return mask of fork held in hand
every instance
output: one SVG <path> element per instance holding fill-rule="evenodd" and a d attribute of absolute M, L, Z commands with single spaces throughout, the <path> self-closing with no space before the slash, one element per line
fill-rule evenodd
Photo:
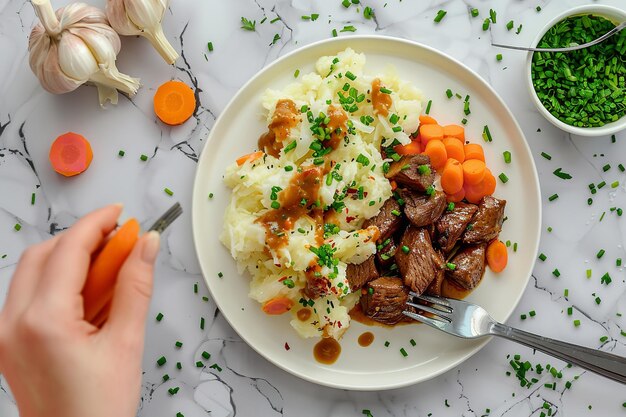
<path fill-rule="evenodd" d="M 487 311 L 481 307 L 465 301 L 433 296 L 419 295 L 411 292 L 407 305 L 415 308 L 416 312 L 406 310 L 402 312 L 407 316 L 458 337 L 471 339 L 491 335 L 503 337 L 548 354 L 562 360 L 619 382 L 626 384 L 626 358 L 601 351 L 556 340 L 526 332 L 500 323 L 491 318 Z M 432 317 L 425 316 L 424 313 L 430 313 Z"/>

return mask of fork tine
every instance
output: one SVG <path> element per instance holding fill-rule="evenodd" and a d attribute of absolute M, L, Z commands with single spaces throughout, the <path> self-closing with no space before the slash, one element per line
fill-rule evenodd
<path fill-rule="evenodd" d="M 413 319 L 424 323 L 436 328 L 441 329 L 443 325 L 446 325 L 447 323 L 443 321 L 423 316 L 420 315 L 409 311 L 403 311 L 403 314 Z"/>
<path fill-rule="evenodd" d="M 436 316 L 449 323 L 451 322 L 451 318 L 445 315 L 447 313 L 443 311 L 429 306 L 407 302 L 406 304 L 419 310 L 427 312 L 435 315 Z"/>
<path fill-rule="evenodd" d="M 413 292 L 408 293 L 413 297 L 430 303 L 435 304 L 449 308 L 452 308 L 451 304 L 446 298 L 440 297 L 430 296 L 422 294 L 423 295 L 419 295 Z"/>
<path fill-rule="evenodd" d="M 154 224 L 149 228 L 149 231 L 156 231 L 161 233 L 178 218 L 183 211 L 181 205 L 177 202 L 160 217 L 156 220 Z"/>

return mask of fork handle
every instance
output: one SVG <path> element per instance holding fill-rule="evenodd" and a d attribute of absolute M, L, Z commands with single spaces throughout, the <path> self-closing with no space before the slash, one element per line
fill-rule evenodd
<path fill-rule="evenodd" d="M 496 323 L 492 326 L 490 334 L 503 337 L 510 340 L 543 352 L 562 360 L 624 384 L 626 384 L 626 358 L 594 349 L 589 348 L 556 340 L 530 333 L 500 323 Z"/>

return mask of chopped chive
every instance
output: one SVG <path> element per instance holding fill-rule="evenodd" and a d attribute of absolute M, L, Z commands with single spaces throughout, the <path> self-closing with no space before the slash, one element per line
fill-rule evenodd
<path fill-rule="evenodd" d="M 612 281 L 612 280 L 608 272 L 601 277 L 601 283 L 607 285 L 611 283 Z"/>
<path fill-rule="evenodd" d="M 503 55 L 499 53 L 499 54 L 496 55 L 496 60 L 498 61 L 502 61 L 503 57 Z"/>
<path fill-rule="evenodd" d="M 342 32 L 356 32 L 357 29 L 353 26 L 351 25 L 347 25 L 349 26 L 345 26 L 339 31 Z"/>
<path fill-rule="evenodd" d="M 552 159 L 551 155 L 549 155 L 549 154 L 545 152 L 541 152 L 541 154 L 545 159 L 550 160 Z"/>
<path fill-rule="evenodd" d="M 405 358 L 406 356 L 407 358 L 408 354 L 404 348 L 402 348 L 401 347 L 400 352 Z"/>
<path fill-rule="evenodd" d="M 536 314 L 535 310 L 532 310 L 528 313 L 530 317 L 534 317 Z"/>
<path fill-rule="evenodd" d="M 145 162 L 148 159 L 147 155 L 143 154 L 140 156 L 140 160 Z"/>
<path fill-rule="evenodd" d="M 622 265 L 622 260 L 621 258 L 617 258 L 616 261 L 616 266 L 619 267 Z"/>
<path fill-rule="evenodd" d="M 561 275 L 559 270 L 557 269 L 556 269 L 551 273 L 556 277 L 560 277 L 560 275 Z"/>
<path fill-rule="evenodd" d="M 180 388 L 178 387 L 168 388 L 168 393 L 172 396 L 176 394 L 178 393 L 176 392 L 178 392 Z"/>
<path fill-rule="evenodd" d="M 31 205 L 34 205 L 35 203 L 36 198 L 36 194 L 33 192 L 31 195 Z"/>
<path fill-rule="evenodd" d="M 429 100 L 426 107 L 425 111 L 425 115 L 426 114 L 428 115 L 430 112 L 431 107 L 432 103 L 432 100 Z"/>
<path fill-rule="evenodd" d="M 414 339 L 410 339 L 410 343 L 412 346 L 416 346 L 416 341 Z"/>
<path fill-rule="evenodd" d="M 599 338 L 600 342 L 604 343 L 605 342 L 608 340 L 608 336 L 603 336 Z"/>
<path fill-rule="evenodd" d="M 170 379 L 170 378 L 168 374 L 164 374 L 162 377 L 163 382 L 165 382 Z"/>
<path fill-rule="evenodd" d="M 490 20 L 491 19 L 487 18 L 483 21 L 482 29 L 483 31 L 487 31 L 489 29 L 490 25 Z"/>
<path fill-rule="evenodd" d="M 436 23 L 439 23 L 444 17 L 447 13 L 447 11 L 443 10 L 439 10 L 437 13 L 437 14 L 434 19 L 435 24 Z"/>
<path fill-rule="evenodd" d="M 610 170 L 611 166 L 610 164 L 607 164 L 602 167 L 603 171 L 604 172 L 608 172 L 606 171 Z"/>
<path fill-rule="evenodd" d="M 567 311 L 567 315 L 571 316 L 573 313 L 573 307 L 568 307 Z"/>
<path fill-rule="evenodd" d="M 519 34 L 521 31 L 523 26 L 524 25 L 520 24 L 517 29 L 516 32 L 516 34 Z"/>
<path fill-rule="evenodd" d="M 548 199 L 549 201 L 553 201 L 557 199 L 559 197 L 558 194 L 554 193 L 556 194 L 551 195 Z"/>
<path fill-rule="evenodd" d="M 447 264 L 446 262 L 446 266 L 449 270 L 453 270 L 452 271 L 456 269 L 456 264 L 448 262 Z"/>
<path fill-rule="evenodd" d="M 164 356 L 160 356 L 162 357 L 158 358 L 157 362 L 158 366 L 163 366 L 167 361 L 165 357 Z"/>
<path fill-rule="evenodd" d="M 489 13 L 491 22 L 495 24 L 497 21 L 497 12 L 495 10 L 491 9 L 490 8 Z"/>
<path fill-rule="evenodd" d="M 562 171 L 562 168 L 557 168 L 554 172 L 553 170 L 553 174 L 558 177 L 565 180 L 573 178 L 572 177 L 571 175 L 567 173 Z"/>
<path fill-rule="evenodd" d="M 175 345 L 177 348 L 181 348 L 183 345 L 183 343 L 179 341 L 177 341 L 176 340 Z"/>
<path fill-rule="evenodd" d="M 176 367 L 177 369 L 181 370 L 182 368 L 182 364 L 181 362 L 177 362 Z"/>
<path fill-rule="evenodd" d="M 603 188 L 606 184 L 606 182 L 605 181 L 601 181 L 603 182 L 598 183 L 597 188 L 599 189 Z"/>
<path fill-rule="evenodd" d="M 203 330 L 204 330 L 205 326 L 205 321 L 204 317 L 201 317 L 200 320 L 200 329 Z"/>
<path fill-rule="evenodd" d="M 164 192 L 170 196 L 174 196 L 172 195 L 174 194 L 173 191 L 166 187 L 165 189 L 164 187 Z"/>
<path fill-rule="evenodd" d="M 475 8 L 471 8 L 470 13 L 472 17 L 477 17 L 479 14 L 479 10 Z"/>
<path fill-rule="evenodd" d="M 527 315 L 525 314 L 521 314 L 520 317 L 521 320 L 525 320 L 527 317 Z"/>
<path fill-rule="evenodd" d="M 499 178 L 503 184 L 508 182 L 509 180 L 509 179 L 504 173 L 500 173 L 498 177 L 499 177 Z"/>
<path fill-rule="evenodd" d="M 514 26 L 514 21 L 512 20 L 510 20 L 506 25 L 507 30 L 510 31 Z"/>
<path fill-rule="evenodd" d="M 395 216 L 399 216 L 401 215 L 400 211 L 394 209 L 394 210 L 391 211 L 391 214 Z"/>
<path fill-rule="evenodd" d="M 367 19 L 371 19 L 374 15 L 373 9 L 370 7 L 368 6 L 364 8 L 363 12 L 363 16 Z"/>
<path fill-rule="evenodd" d="M 483 129 L 483 133 L 482 135 L 485 142 L 492 142 L 492 138 L 488 125 L 485 125 Z"/>
<path fill-rule="evenodd" d="M 605 253 L 605 251 L 606 250 L 602 249 L 597 253 L 597 259 L 603 258 L 602 257 Z"/>
<path fill-rule="evenodd" d="M 539 12 L 543 9 L 539 6 L 537 6 L 536 9 L 537 12 Z"/>
<path fill-rule="evenodd" d="M 332 35 L 333 37 L 337 37 L 338 36 L 337 34 L 337 30 L 335 29 L 332 30 Z"/>
<path fill-rule="evenodd" d="M 286 172 L 289 172 L 293 171 L 294 167 L 293 169 L 293 166 L 289 165 L 287 166 L 285 166 L 284 169 Z"/>
<path fill-rule="evenodd" d="M 353 81 L 357 78 L 352 72 L 348 71 L 345 74 L 346 78 L 351 79 L 349 80 Z"/>
<path fill-rule="evenodd" d="M 223 278 L 223 273 L 222 272 L 218 272 L 218 276 L 219 278 Z"/>
<path fill-rule="evenodd" d="M 545 254 L 541 253 L 538 258 L 542 261 L 544 261 L 548 258 L 547 257 Z"/>
<path fill-rule="evenodd" d="M 591 269 L 587 269 L 586 272 L 586 277 L 587 279 L 591 278 L 592 274 L 592 270 Z"/>
<path fill-rule="evenodd" d="M 196 367 L 201 368 L 205 366 L 203 362 L 201 361 L 197 361 L 196 363 Z"/>
<path fill-rule="evenodd" d="M 577 319 L 573 321 L 574 326 L 576 327 L 580 326 L 581 323 L 580 320 Z"/>
<path fill-rule="evenodd" d="M 504 151 L 503 154 L 503 156 L 505 163 L 510 164 L 511 162 L 511 152 L 509 151 Z"/>
<path fill-rule="evenodd" d="M 164 316 L 161 312 L 159 312 L 156 317 L 156 319 L 158 322 L 162 321 L 162 320 Z"/>
<path fill-rule="evenodd" d="M 119 150 L 118 152 L 118 156 L 120 157 L 124 157 L 125 153 L 125 151 L 123 150 Z"/>
<path fill-rule="evenodd" d="M 379 89 L 380 92 L 386 94 L 392 94 L 392 91 L 384 87 Z"/>
<path fill-rule="evenodd" d="M 449 98 L 451 98 L 453 95 L 452 91 L 449 89 L 447 89 L 446 92 L 446 96 Z"/>
<path fill-rule="evenodd" d="M 215 196 L 214 195 L 213 193 L 209 193 L 208 196 L 209 199 L 211 199 Z"/>
<path fill-rule="evenodd" d="M 620 163 L 618 166 L 619 170 L 622 172 L 626 171 L 626 169 L 623 164 Z"/>
<path fill-rule="evenodd" d="M 619 185 L 619 181 L 613 181 L 615 182 L 611 183 L 611 188 L 617 188 Z"/>
<path fill-rule="evenodd" d="M 565 288 L 564 291 L 564 297 L 568 297 L 569 295 L 569 289 Z"/>
<path fill-rule="evenodd" d="M 204 351 L 203 351 L 201 355 L 203 358 L 207 360 L 210 359 L 211 355 L 208 352 Z"/>

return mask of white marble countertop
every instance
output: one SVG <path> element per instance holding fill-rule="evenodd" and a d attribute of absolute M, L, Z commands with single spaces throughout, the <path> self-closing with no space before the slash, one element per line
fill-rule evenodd
<path fill-rule="evenodd" d="M 522 329 L 626 355 L 626 320 L 619 313 L 626 313 L 626 297 L 623 268 L 616 266 L 616 258 L 626 258 L 624 247 L 625 220 L 609 210 L 626 203 L 626 175 L 616 168 L 626 153 L 626 133 L 616 134 L 616 144 L 607 137 L 592 139 L 571 136 L 551 126 L 536 112 L 523 85 L 524 54 L 497 50 L 489 45 L 492 37 L 503 43 L 528 44 L 542 25 L 557 14 L 575 5 L 597 3 L 625 7 L 625 0 L 539 0 L 361 1 L 375 10 L 376 18 L 368 21 L 354 7 L 343 9 L 340 0 L 201 0 L 174 1 L 163 25 L 167 36 L 183 57 L 168 67 L 143 39 L 125 38 L 117 63 L 121 71 L 142 78 L 143 87 L 132 101 L 122 96 L 117 107 L 99 108 L 94 87 L 82 87 L 70 94 L 57 97 L 44 92 L 28 67 L 27 38 L 35 19 L 29 2 L 22 0 L 0 0 L 0 205 L 0 301 L 5 296 L 11 274 L 23 249 L 72 224 L 78 217 L 99 206 L 116 201 L 125 203 L 125 214 L 149 223 L 173 201 L 162 189 L 169 186 L 187 211 L 165 234 L 157 269 L 155 291 L 148 322 L 140 416 L 174 416 L 180 411 L 186 416 L 360 416 L 365 408 L 374 416 L 539 416 L 545 403 L 553 416 L 626 415 L 626 390 L 620 385 L 506 341 L 494 340 L 461 366 L 423 384 L 379 393 L 349 392 L 317 386 L 301 380 L 273 366 L 240 340 L 216 309 L 203 282 L 192 243 L 190 204 L 195 165 L 212 125 L 234 93 L 255 73 L 279 56 L 311 42 L 330 37 L 332 29 L 354 24 L 357 34 L 375 34 L 401 37 L 424 43 L 459 59 L 487 80 L 505 100 L 520 123 L 529 142 L 540 174 L 544 213 L 540 250 L 548 259 L 536 265 L 529 286 L 509 323 Z M 150 105 L 157 85 L 173 77 L 193 85 L 201 104 L 193 119 L 176 129 L 158 123 Z M 77 131 L 90 139 L 96 158 L 87 173 L 72 179 L 61 178 L 51 170 L 46 156 L 52 139 L 67 131 Z M 531 388 L 521 387 L 516 377 L 505 375 L 511 368 L 507 354 L 517 354 L 534 364 L 552 364 L 564 373 L 560 380 L 544 372 Z M 4 379 L 0 379 L 0 417 L 17 416 L 17 410 Z M 587 183 L 621 181 L 617 189 L 600 189 L 589 207 Z M 498 11 L 498 21 L 491 34 L 480 29 L 490 6 Z M 193 363 L 205 349 L 218 367 L 199 369 Z M 258 21 L 256 33 L 240 29 L 241 16 Z M 524 25 L 520 35 L 506 31 L 503 25 L 511 19 Z M 172 366 L 166 370 L 155 367 L 155 359 L 165 354 Z M 551 173 L 560 166 L 574 177 L 566 182 Z M 449 12 L 438 26 L 432 20 L 439 8 Z M 610 286 L 602 285 L 599 278 L 608 271 L 614 279 Z M 482 18 L 471 19 L 467 11 L 470 6 L 479 8 Z M 313 23 L 300 17 L 319 12 L 320 18 Z M 177 396 L 169 396 L 167 388 L 181 386 Z M 536 310 L 536 317 L 521 320 L 520 315 Z M 207 319 L 204 331 L 198 329 L 198 317 Z M 184 340 L 184 349 L 176 350 L 174 340 Z M 554 156 L 551 162 L 541 157 L 542 150 Z M 163 384 L 161 377 L 167 371 L 173 379 Z M 548 196 L 558 192 L 560 199 L 548 203 Z M 601 247 L 607 252 L 599 261 L 595 255 Z M 556 267 L 562 272 L 559 280 L 551 274 Z M 159 311 L 165 315 L 160 323 L 153 319 Z M 207 41 L 214 43 L 215 51 L 207 52 Z M 593 269 L 591 280 L 584 277 L 587 269 Z M 494 55 L 503 52 L 504 60 L 497 62 Z M 127 153 L 122 159 L 116 155 L 121 148 Z M 150 157 L 145 163 L 139 160 L 141 153 Z M 613 167 L 605 173 L 602 168 L 607 162 Z M 573 318 L 582 321 L 580 327 L 573 326 Z M 55 9 L 67 2 L 54 0 Z M 271 46 L 275 33 L 281 38 Z M 192 292 L 197 281 L 200 294 Z M 603 301 L 596 305 L 594 293 Z M 180 360 L 183 370 L 173 367 Z M 556 381 L 556 389 L 545 387 Z M 566 312 L 573 305 L 573 316 Z"/>

